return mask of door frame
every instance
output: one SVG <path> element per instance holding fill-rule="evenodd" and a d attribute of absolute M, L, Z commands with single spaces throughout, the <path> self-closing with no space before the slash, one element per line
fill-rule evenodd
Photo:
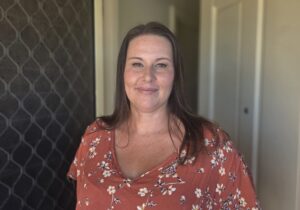
<path fill-rule="evenodd" d="M 213 15 L 213 11 L 208 11 L 204 9 L 203 4 L 208 2 L 203 0 L 204 1 L 200 1 L 200 8 L 199 21 L 200 25 L 199 30 L 199 43 L 198 50 L 199 48 L 198 81 L 198 113 L 212 120 L 213 114 L 212 106 L 213 108 L 214 86 L 214 56 L 216 53 L 214 50 L 210 51 L 210 49 L 215 49 L 216 43 L 213 41 L 215 40 L 214 33 L 215 28 L 214 23 L 214 15 L 211 22 L 202 18 L 202 15 L 208 16 Z M 253 115 L 252 146 L 251 163 L 252 161 L 251 169 L 253 176 L 253 180 L 256 185 L 257 182 L 258 154 L 260 115 L 261 93 L 261 83 L 262 61 L 263 40 L 264 16 L 264 0 L 258 0 L 257 9 L 257 22 L 256 35 L 255 58 L 255 70 L 254 87 Z"/>
<path fill-rule="evenodd" d="M 117 57 L 119 39 L 118 34 L 118 29 L 119 25 L 118 18 L 118 7 L 119 5 L 118 0 L 94 0 L 94 22 L 95 62 L 95 95 L 96 117 L 106 114 L 110 114 L 113 111 L 114 97 L 115 83 L 114 84 L 115 78 L 116 70 L 116 65 L 115 61 Z"/>
<path fill-rule="evenodd" d="M 298 108 L 299 106 L 298 113 L 298 148 L 297 152 L 298 151 L 297 165 L 297 169 L 296 186 L 296 192 L 295 199 L 296 197 L 295 202 L 296 202 L 295 205 L 295 210 L 299 210 L 300 208 L 300 200 L 296 198 L 299 198 L 300 194 L 300 99 L 299 97 L 298 104 Z"/>
<path fill-rule="evenodd" d="M 95 65 L 95 97 L 96 117 L 104 114 L 104 75 L 103 46 L 103 0 L 95 0 L 94 3 L 94 41 L 95 49 L 94 47 Z"/>

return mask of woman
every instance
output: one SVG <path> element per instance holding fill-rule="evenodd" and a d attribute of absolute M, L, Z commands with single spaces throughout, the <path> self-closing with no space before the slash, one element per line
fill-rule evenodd
<path fill-rule="evenodd" d="M 72 178 L 77 180 L 77 209 L 157 209 L 161 210 L 170 209 L 259 209 L 252 183 L 246 167 L 225 132 L 212 123 L 200 117 L 195 116 L 188 111 L 183 95 L 183 68 L 180 53 L 174 36 L 171 31 L 159 23 L 153 22 L 144 25 L 139 25 L 129 31 L 123 41 L 118 58 L 115 110 L 112 115 L 99 118 L 87 128 L 68 174 Z"/>

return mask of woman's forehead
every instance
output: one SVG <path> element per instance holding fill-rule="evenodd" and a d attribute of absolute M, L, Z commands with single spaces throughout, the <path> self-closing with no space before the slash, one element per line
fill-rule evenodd
<path fill-rule="evenodd" d="M 166 38 L 162 36 L 158 35 L 151 34 L 147 34 L 145 35 L 141 35 L 134 38 L 129 42 L 129 45 L 127 51 L 127 57 L 136 56 L 136 54 L 145 55 L 155 55 L 165 57 L 172 58 L 172 47 L 170 41 Z"/>

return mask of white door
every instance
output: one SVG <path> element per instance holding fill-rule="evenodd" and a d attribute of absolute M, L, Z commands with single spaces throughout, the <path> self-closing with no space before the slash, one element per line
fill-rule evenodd
<path fill-rule="evenodd" d="M 252 170 L 256 170 L 256 157 L 257 145 L 259 96 L 261 33 L 261 11 L 262 2 L 259 0 L 202 0 L 201 9 L 201 18 L 200 66 L 199 91 L 199 110 L 200 114 L 210 119 L 215 121 L 230 134 L 235 144 L 244 156 L 248 165 L 252 166 Z"/>

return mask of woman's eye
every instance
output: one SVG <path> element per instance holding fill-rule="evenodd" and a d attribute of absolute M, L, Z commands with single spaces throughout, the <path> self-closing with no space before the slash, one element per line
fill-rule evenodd
<path fill-rule="evenodd" d="M 158 69 L 165 69 L 167 66 L 168 65 L 163 63 L 159 63 L 155 65 L 155 68 Z"/>
<path fill-rule="evenodd" d="M 138 68 L 142 68 L 143 66 L 143 64 L 141 63 L 132 63 L 132 66 Z"/>

